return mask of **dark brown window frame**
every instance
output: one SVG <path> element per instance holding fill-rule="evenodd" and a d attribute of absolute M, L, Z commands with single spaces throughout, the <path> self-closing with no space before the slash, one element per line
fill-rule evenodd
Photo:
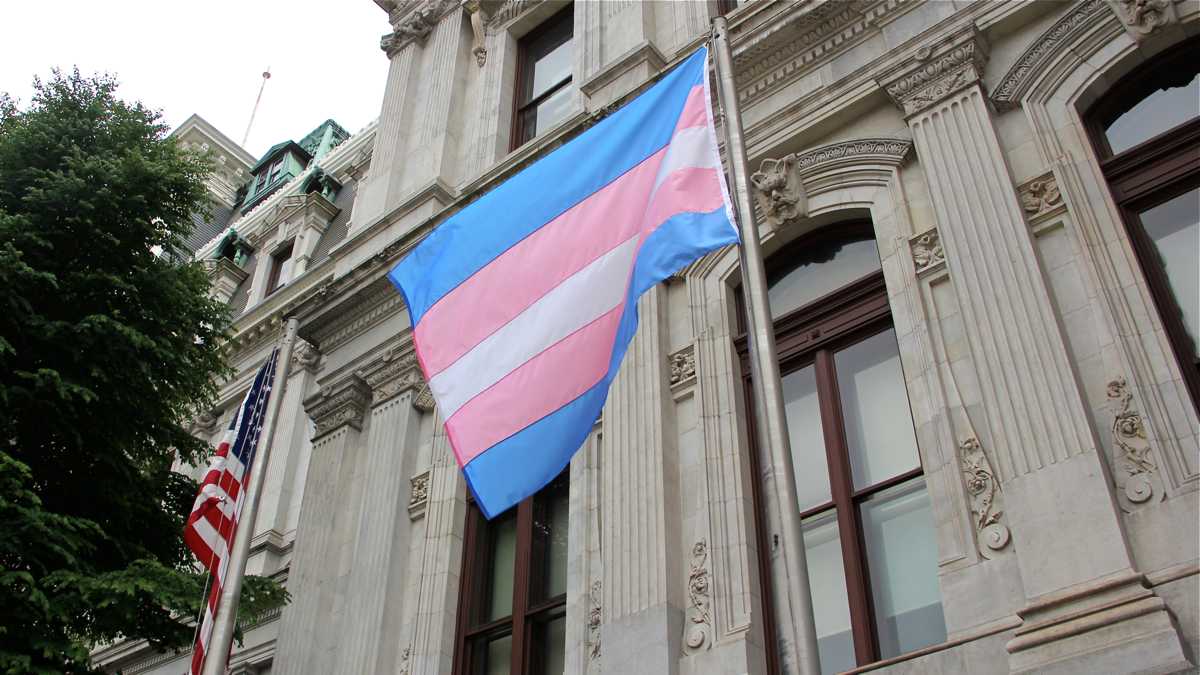
<path fill-rule="evenodd" d="M 830 481 L 832 500 L 797 513 L 802 520 L 832 510 L 836 512 L 857 666 L 861 667 L 881 660 L 860 507 L 869 497 L 923 475 L 922 466 L 855 491 L 834 362 L 836 352 L 894 327 L 883 274 L 879 269 L 773 320 L 781 372 L 786 374 L 814 364 Z M 755 510 L 759 571 L 765 614 L 768 672 L 782 673 L 779 661 L 771 588 L 778 580 L 772 578 L 768 552 L 777 547 L 768 537 L 761 482 L 752 480 L 752 499 Z M 790 243 L 767 261 L 768 278 L 774 277 L 787 268 L 797 252 L 812 245 L 840 239 L 875 237 L 869 220 L 825 226 Z M 746 403 L 752 475 L 759 476 L 762 463 L 753 409 L 753 385 L 750 374 L 748 340 L 742 321 L 744 302 L 740 289 L 735 294 L 741 334 L 734 340 L 742 371 L 743 393 Z"/>
<path fill-rule="evenodd" d="M 1194 406 L 1200 411 L 1200 359 L 1195 355 L 1192 341 L 1179 315 L 1179 308 L 1153 242 L 1145 231 L 1138 214 L 1200 186 L 1200 117 L 1178 125 L 1117 154 L 1112 153 L 1105 131 L 1114 120 L 1142 100 L 1186 73 L 1195 74 L 1195 64 L 1200 63 L 1200 39 L 1192 38 L 1134 69 L 1092 106 L 1084 117 L 1089 136 L 1143 276 Z"/>
<path fill-rule="evenodd" d="M 540 675 L 536 656 L 540 651 L 536 626 L 566 615 L 566 593 L 547 599 L 533 599 L 532 589 L 545 576 L 541 563 L 545 560 L 544 540 L 534 536 L 535 513 L 545 505 L 539 498 L 553 490 L 567 490 L 569 500 L 569 468 L 541 491 L 519 503 L 516 507 L 490 521 L 485 518 L 472 497 L 468 495 L 460 589 L 457 612 L 453 675 L 471 675 L 475 670 L 475 647 L 497 637 L 512 636 L 510 673 Z M 516 518 L 516 542 L 512 612 L 507 617 L 487 622 L 478 621 L 490 594 L 487 572 L 495 542 L 487 539 L 496 526 L 508 518 Z"/>
<path fill-rule="evenodd" d="M 266 291 L 265 295 L 269 296 L 286 284 L 287 282 L 280 283 L 280 278 L 283 266 L 294 256 L 295 240 L 291 240 L 286 243 L 275 250 L 271 255 L 269 259 L 271 267 L 269 272 Z"/>
<path fill-rule="evenodd" d="M 539 41 L 567 35 L 569 40 L 574 40 L 573 26 L 574 12 L 574 5 L 570 4 L 549 18 L 532 31 L 519 39 L 513 102 L 513 119 L 511 127 L 511 140 L 509 150 L 515 150 L 536 137 L 536 130 L 530 135 L 524 120 L 524 113 L 538 105 L 573 82 L 573 72 L 567 76 L 538 96 L 524 101 L 526 89 L 532 89 L 532 77 L 533 71 L 530 53 L 532 46 Z"/>

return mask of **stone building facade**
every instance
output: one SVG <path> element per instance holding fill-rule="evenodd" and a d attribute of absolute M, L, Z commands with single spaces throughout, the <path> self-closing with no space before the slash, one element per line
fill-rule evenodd
<path fill-rule="evenodd" d="M 380 44 L 391 65 L 379 120 L 329 150 L 252 208 L 235 215 L 196 250 L 235 307 L 235 376 L 216 410 L 196 421 L 196 433 L 215 439 L 289 315 L 299 317 L 303 340 L 292 359 L 249 570 L 285 578 L 293 602 L 250 627 L 231 661 L 234 673 L 798 673 L 797 600 L 778 537 L 782 508 L 802 514 L 822 669 L 931 673 L 1104 673 L 1188 671 L 1200 650 L 1200 488 L 1197 253 L 1200 210 L 1200 1 L 833 0 L 718 2 L 376 0 L 392 27 Z M 702 43 L 716 13 L 727 13 L 780 351 L 796 476 L 776 471 L 754 439 L 736 249 L 718 251 L 686 267 L 640 300 L 641 325 L 591 437 L 554 487 L 489 524 L 474 509 L 412 352 L 409 318 L 384 274 L 439 221 L 586 127 Z M 123 643 L 97 652 L 97 663 L 125 673 L 182 673 L 187 657 Z M 253 177 L 252 158 L 205 125 L 191 125 L 224 160 L 219 191 Z M 793 479 L 801 504 L 781 503 L 776 486 Z M 282 283 L 271 271 L 291 259 Z"/>

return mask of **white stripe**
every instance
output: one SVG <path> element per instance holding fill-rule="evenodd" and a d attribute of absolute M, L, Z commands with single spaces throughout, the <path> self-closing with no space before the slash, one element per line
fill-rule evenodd
<path fill-rule="evenodd" d="M 625 298 L 627 284 L 639 243 L 639 236 L 634 236 L 572 275 L 431 379 L 430 386 L 446 419 L 464 404 L 543 351 L 621 304 Z"/>
<path fill-rule="evenodd" d="M 686 168 L 712 168 L 720 166 L 714 163 L 715 157 L 707 127 L 699 126 L 682 129 L 674 135 L 657 172 L 652 195 L 671 173 Z"/>

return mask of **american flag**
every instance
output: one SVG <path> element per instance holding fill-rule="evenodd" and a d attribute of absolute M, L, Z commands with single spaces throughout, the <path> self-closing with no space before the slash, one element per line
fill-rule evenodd
<path fill-rule="evenodd" d="M 211 588 L 196 638 L 190 672 L 196 675 L 201 672 L 227 570 L 229 555 L 235 536 L 244 499 L 245 479 L 254 459 L 274 379 L 278 353 L 276 348 L 261 368 L 210 462 L 184 530 L 184 541 L 211 575 Z"/>

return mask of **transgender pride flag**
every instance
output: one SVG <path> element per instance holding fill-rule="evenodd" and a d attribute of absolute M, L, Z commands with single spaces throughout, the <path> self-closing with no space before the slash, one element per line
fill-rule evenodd
<path fill-rule="evenodd" d="M 706 252 L 738 241 L 717 150 L 708 93 L 707 51 L 702 48 L 625 107 L 502 184 L 441 224 L 388 275 L 404 295 L 412 320 L 416 353 L 442 415 L 453 450 L 482 511 L 490 519 L 541 488 L 561 472 L 593 427 L 637 325 L 636 299 L 645 291 Z"/>

